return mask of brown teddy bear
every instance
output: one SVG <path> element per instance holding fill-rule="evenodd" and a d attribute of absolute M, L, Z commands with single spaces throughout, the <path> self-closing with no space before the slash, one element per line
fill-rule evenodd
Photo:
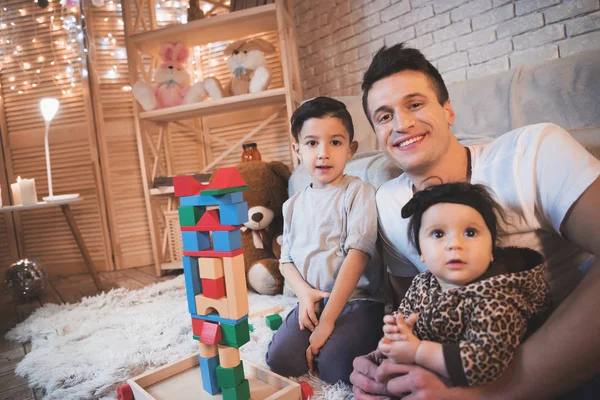
<path fill-rule="evenodd" d="M 282 206 L 288 198 L 288 181 L 291 175 L 289 168 L 284 164 L 280 162 L 249 161 L 238 164 L 236 168 L 247 183 L 248 189 L 243 192 L 244 199 L 248 204 L 248 221 L 242 229 L 242 246 L 244 250 L 245 265 L 248 287 L 260 294 L 273 295 L 282 293 L 284 280 L 279 270 L 280 247 L 276 240 L 283 233 L 283 225 Z"/>

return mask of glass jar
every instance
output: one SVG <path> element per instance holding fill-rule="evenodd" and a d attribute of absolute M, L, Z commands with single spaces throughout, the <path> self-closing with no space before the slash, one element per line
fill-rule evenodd
<path fill-rule="evenodd" d="M 241 160 L 242 162 L 253 161 L 261 161 L 261 157 L 260 153 L 257 148 L 257 144 L 255 143 L 247 143 L 242 145 L 243 149 Z"/>

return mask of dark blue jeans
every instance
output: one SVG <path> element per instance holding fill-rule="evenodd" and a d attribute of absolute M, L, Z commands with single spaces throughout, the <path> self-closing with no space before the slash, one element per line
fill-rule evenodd
<path fill-rule="evenodd" d="M 382 329 L 384 312 L 384 304 L 365 300 L 355 300 L 347 303 L 336 321 L 334 330 L 330 337 L 314 360 L 315 365 L 322 380 L 331 384 L 341 381 L 349 383 L 349 377 L 353 369 L 352 365 L 354 358 L 368 353 L 376 349 L 379 341 L 383 335 Z M 299 329 L 298 306 L 288 315 L 285 321 L 275 334 L 269 346 L 266 358 L 267 363 L 271 369 L 279 375 L 297 377 L 307 373 L 308 367 L 305 354 L 309 344 L 309 339 L 312 332 Z"/>

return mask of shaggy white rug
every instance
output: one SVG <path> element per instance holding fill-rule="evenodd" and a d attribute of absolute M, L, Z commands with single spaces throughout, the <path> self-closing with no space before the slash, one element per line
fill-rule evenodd
<path fill-rule="evenodd" d="M 84 298 L 80 303 L 61 305 L 49 304 L 37 310 L 25 321 L 7 333 L 7 339 L 32 344 L 32 349 L 14 370 L 17 375 L 27 378 L 31 388 L 41 388 L 45 393 L 44 400 L 65 399 L 116 399 L 116 389 L 129 378 L 136 376 L 145 371 L 185 357 L 197 350 L 197 342 L 192 338 L 190 317 L 187 308 L 183 275 L 170 280 L 134 291 L 118 289 L 92 297 Z M 254 318 L 250 320 L 255 329 L 251 334 L 251 341 L 240 349 L 243 357 L 257 364 L 265 365 L 265 353 L 273 333 L 266 325 L 264 318 Z M 351 389 L 345 384 L 327 385 L 315 377 L 306 375 L 298 379 L 310 381 L 315 393 L 314 400 L 352 398 Z M 278 305 L 285 309 L 281 314 L 283 319 L 296 304 L 296 299 L 282 296 L 265 296 L 249 293 L 250 314 Z"/>

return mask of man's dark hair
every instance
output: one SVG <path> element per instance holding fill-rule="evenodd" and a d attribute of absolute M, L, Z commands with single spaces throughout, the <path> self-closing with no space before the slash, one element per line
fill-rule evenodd
<path fill-rule="evenodd" d="M 310 119 L 315 118 L 332 117 L 340 119 L 349 134 L 351 143 L 354 138 L 354 130 L 351 116 L 344 103 L 329 97 L 321 96 L 304 102 L 300 107 L 295 110 L 291 118 L 291 128 L 294 139 L 299 143 L 299 138 L 300 132 L 305 122 Z"/>
<path fill-rule="evenodd" d="M 498 221 L 500 220 L 506 224 L 506 217 L 504 212 L 500 205 L 494 200 L 489 190 L 484 185 L 478 184 L 472 184 L 464 182 L 450 183 L 432 186 L 416 193 L 410 201 L 402 208 L 401 212 L 402 218 L 411 218 L 408 227 L 408 234 L 409 240 L 415 247 L 420 255 L 421 253 L 419 238 L 419 233 L 421 226 L 423 214 L 433 205 L 441 203 L 450 203 L 466 205 L 476 210 L 483 218 L 491 234 L 492 240 L 492 248 L 495 249 L 498 236 L 500 232 Z"/>
<path fill-rule="evenodd" d="M 368 94 L 373 85 L 378 81 L 392 75 L 405 70 L 409 70 L 421 72 L 429 79 L 433 89 L 436 93 L 438 101 L 443 107 L 449 97 L 448 91 L 442 77 L 438 71 L 425 57 L 419 50 L 405 47 L 404 43 L 400 43 L 388 48 L 384 46 L 377 52 L 363 77 L 362 90 L 362 102 L 364 111 L 370 123 L 373 126 L 368 108 Z"/>

